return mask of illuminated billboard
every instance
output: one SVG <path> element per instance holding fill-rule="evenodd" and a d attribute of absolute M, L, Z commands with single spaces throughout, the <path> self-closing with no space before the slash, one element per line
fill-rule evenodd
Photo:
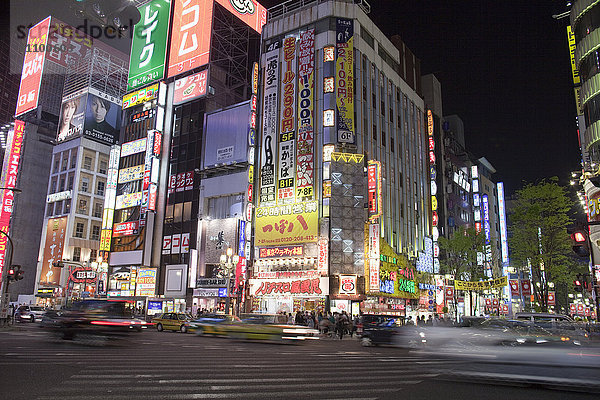
<path fill-rule="evenodd" d="M 295 194 L 294 192 L 295 178 L 295 143 L 296 121 L 296 93 L 297 87 L 296 72 L 296 41 L 295 37 L 288 37 L 283 41 L 282 84 L 282 89 L 280 117 L 279 151 L 277 184 L 278 202 L 286 201 L 293 202 Z"/>
<path fill-rule="evenodd" d="M 83 129 L 86 105 L 87 103 L 87 91 L 82 92 L 77 92 L 64 98 L 61 108 L 57 138 L 57 142 L 61 142 L 70 138 L 79 136 L 83 133 Z"/>
<path fill-rule="evenodd" d="M 212 22 L 213 10 L 213 0 L 174 0 L 174 15 L 171 38 L 170 39 L 170 48 L 167 75 L 169 78 L 209 63 Z"/>
<path fill-rule="evenodd" d="M 204 128 L 205 142 L 203 162 L 203 169 L 208 169 L 218 165 L 244 162 L 248 160 L 248 123 L 250 112 L 247 101 L 236 106 L 212 113 L 206 115 Z M 226 136 L 223 132 L 227 132 Z"/>
<path fill-rule="evenodd" d="M 174 97 L 173 104 L 178 105 L 201 97 L 207 95 L 208 77 L 208 70 L 205 70 L 198 73 L 176 80 L 175 83 Z"/>
<path fill-rule="evenodd" d="M 317 202 L 311 201 L 271 207 L 260 207 L 256 209 L 255 228 L 255 246 L 261 246 L 280 245 L 312 242 L 316 242 L 318 238 L 318 207 Z"/>
<path fill-rule="evenodd" d="M 90 138 L 109 145 L 115 144 L 118 140 L 121 121 L 121 105 L 116 103 L 117 100 L 110 96 L 100 92 L 91 89 L 87 97 L 87 106 L 85 116 L 85 123 L 83 129 L 84 135 Z"/>
<path fill-rule="evenodd" d="M 137 105 L 142 104 L 153 99 L 157 98 L 159 85 L 160 84 L 156 83 L 147 87 L 134 92 L 123 96 L 122 109 L 126 109 Z"/>
<path fill-rule="evenodd" d="M 382 213 L 382 187 L 381 168 L 381 164 L 379 161 L 369 160 L 368 163 L 367 173 L 368 191 L 368 207 L 370 216 L 370 220 L 376 220 Z"/>
<path fill-rule="evenodd" d="M 46 53 L 45 48 L 48 42 L 49 29 L 52 17 L 48 17 L 32 27 L 29 31 L 27 41 L 27 49 L 40 49 L 43 45 L 44 51 L 26 51 L 25 54 L 16 107 L 15 117 L 34 109 L 38 106 L 42 74 L 44 66 Z"/>
<path fill-rule="evenodd" d="M 505 204 L 504 189 L 503 182 L 497 182 L 498 202 L 498 208 L 500 228 L 501 248 L 501 252 L 502 262 L 505 263 L 509 262 L 508 255 L 507 225 L 506 220 L 506 211 Z"/>
<path fill-rule="evenodd" d="M 255 0 L 215 0 L 217 2 L 237 17 L 251 28 L 260 34 L 263 26 L 266 22 L 267 18 L 267 9 Z"/>
<path fill-rule="evenodd" d="M 59 285 L 61 274 L 61 268 L 54 268 L 53 264 L 62 260 L 64 245 L 66 237 L 67 217 L 61 217 L 59 218 L 52 218 L 48 220 L 45 241 L 40 277 L 40 284 Z"/>
<path fill-rule="evenodd" d="M 353 56 L 353 20 L 337 18 L 336 27 L 337 31 L 336 38 L 337 59 L 336 60 L 336 86 L 337 124 L 337 142 L 350 143 L 355 143 L 354 116 L 354 88 L 353 69 L 354 63 Z"/>
<path fill-rule="evenodd" d="M 314 107 L 314 76 L 315 72 L 314 57 L 315 31 L 314 28 L 300 34 L 299 48 L 298 89 L 299 94 L 298 111 L 297 159 L 296 162 L 296 197 L 299 199 L 311 200 L 313 196 L 314 162 L 314 117 L 313 113 Z"/>
<path fill-rule="evenodd" d="M 135 26 L 131 49 L 127 90 L 130 91 L 152 82 L 164 78 L 166 52 L 167 48 L 167 36 L 170 20 L 170 0 L 155 0 L 139 8 L 141 19 Z"/>

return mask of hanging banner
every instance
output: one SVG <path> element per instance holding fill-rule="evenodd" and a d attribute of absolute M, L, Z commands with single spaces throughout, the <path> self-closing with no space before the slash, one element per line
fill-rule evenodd
<path fill-rule="evenodd" d="M 336 58 L 336 94 L 337 116 L 337 136 L 338 142 L 347 143 L 355 143 L 354 126 L 354 99 L 353 95 L 354 91 L 353 84 L 354 86 L 353 68 L 354 64 L 353 55 L 353 20 L 349 19 L 342 19 L 338 18 L 336 22 L 337 33 L 336 38 L 337 57 Z"/>
<path fill-rule="evenodd" d="M 141 20 L 135 25 L 131 49 L 128 79 L 127 90 L 130 91 L 150 83 L 154 81 L 162 79 L 164 75 L 167 44 L 167 36 L 170 23 L 170 0 L 155 0 L 145 5 L 138 8 L 141 15 Z"/>
<path fill-rule="evenodd" d="M 296 197 L 300 199 L 313 200 L 314 158 L 314 118 L 313 114 L 314 104 L 314 54 L 315 32 L 314 28 L 300 34 L 299 49 L 298 85 L 299 95 L 297 151 L 296 168 Z"/>
<path fill-rule="evenodd" d="M 491 288 L 500 288 L 506 286 L 508 283 L 507 276 L 485 281 L 478 281 L 474 282 L 454 280 L 454 286 L 456 290 L 483 290 Z"/>
<path fill-rule="evenodd" d="M 531 295 L 531 285 L 530 280 L 521 280 L 521 287 L 522 293 L 524 296 L 528 296 Z"/>
<path fill-rule="evenodd" d="M 446 302 L 455 300 L 454 299 L 454 287 L 448 286 L 446 286 L 445 289 L 445 298 Z"/>
<path fill-rule="evenodd" d="M 295 167 L 295 149 L 296 115 L 296 37 L 289 37 L 284 40 L 283 49 L 282 75 L 281 79 L 283 86 L 282 90 L 281 109 L 280 119 L 281 119 L 279 139 L 278 180 L 277 186 L 278 198 L 278 202 L 284 202 L 288 203 L 294 201 Z"/>
<path fill-rule="evenodd" d="M 510 280 L 509 283 L 511 291 L 511 296 L 519 296 L 519 284 L 518 280 Z"/>
<path fill-rule="evenodd" d="M 555 306 L 555 300 L 556 302 L 555 293 L 554 291 L 549 291 L 548 293 L 548 297 L 547 302 L 549 306 Z"/>
<path fill-rule="evenodd" d="M 262 137 L 260 173 L 260 205 L 274 204 L 276 200 L 275 179 L 275 165 L 274 163 L 277 151 L 276 141 L 277 129 L 277 119 L 279 80 L 279 41 L 273 45 L 274 49 L 266 53 L 266 60 L 264 85 Z"/>
<path fill-rule="evenodd" d="M 312 242 L 316 242 L 318 238 L 318 207 L 317 202 L 313 201 L 272 207 L 260 207 L 256 209 L 255 246 L 263 246 L 289 244 Z"/>

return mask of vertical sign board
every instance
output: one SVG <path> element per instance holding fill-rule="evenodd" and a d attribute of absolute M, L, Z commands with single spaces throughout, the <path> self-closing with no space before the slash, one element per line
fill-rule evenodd
<path fill-rule="evenodd" d="M 213 0 L 174 0 L 174 15 L 172 31 L 170 42 L 170 48 L 167 75 L 168 78 L 178 75 L 197 67 L 208 64 L 209 60 L 213 10 Z"/>
<path fill-rule="evenodd" d="M 353 58 L 353 20 L 349 19 L 342 19 L 338 18 L 336 22 L 336 46 L 337 50 L 336 67 L 336 94 L 337 116 L 337 130 L 338 142 L 347 143 L 355 143 L 354 126 L 354 92 L 353 67 L 354 63 Z"/>
<path fill-rule="evenodd" d="M 370 224 L 369 227 L 369 290 L 372 292 L 378 292 L 379 290 L 380 245 L 379 241 L 380 239 L 380 224 Z"/>
<path fill-rule="evenodd" d="M 490 234 L 491 232 L 489 214 L 489 208 L 488 195 L 486 194 L 485 193 L 482 197 L 483 214 L 484 222 L 484 233 L 485 231 L 486 244 L 490 244 Z"/>
<path fill-rule="evenodd" d="M 260 172 L 260 206 L 274 205 L 276 199 L 275 178 L 275 159 L 277 152 L 276 138 L 277 134 L 277 122 L 279 79 L 279 42 L 276 42 L 271 50 L 266 53 L 266 59 L 264 85 L 263 112 L 262 137 Z"/>
<path fill-rule="evenodd" d="M 314 160 L 314 121 L 313 112 L 314 106 L 313 102 L 314 90 L 314 54 L 315 32 L 314 28 L 300 34 L 299 49 L 298 89 L 299 93 L 298 122 L 297 152 L 296 169 L 296 198 L 302 199 L 312 200 L 313 196 Z"/>
<path fill-rule="evenodd" d="M 498 204 L 498 210 L 500 222 L 501 253 L 502 259 L 502 263 L 506 263 L 509 261 L 508 256 L 507 228 L 505 202 L 503 182 L 497 182 Z"/>
<path fill-rule="evenodd" d="M 368 185 L 368 201 L 369 219 L 372 221 L 377 219 L 382 213 L 382 189 L 381 168 L 381 164 L 379 161 L 369 160 L 367 169 Z"/>
<path fill-rule="evenodd" d="M 278 202 L 283 203 L 290 202 L 294 202 L 295 150 L 296 104 L 296 41 L 295 37 L 287 37 L 283 43 L 283 52 L 282 73 L 281 80 L 283 85 L 281 103 L 281 119 L 279 141 L 278 182 L 277 181 Z"/>
<path fill-rule="evenodd" d="M 141 19 L 135 26 L 131 49 L 127 90 L 130 91 L 160 79 L 164 77 L 165 64 L 167 41 L 167 36 L 170 20 L 170 0 L 155 0 L 139 8 Z"/>
<path fill-rule="evenodd" d="M 24 61 L 20 83 L 15 116 L 18 116 L 37 107 L 38 103 L 41 81 L 44 66 L 46 51 L 26 51 Z M 50 16 L 30 28 L 28 33 L 27 44 L 28 49 L 34 48 L 36 49 L 45 48 L 48 41 L 49 30 L 51 22 Z"/>
<path fill-rule="evenodd" d="M 8 153 L 8 158 L 5 158 L 2 175 L 2 186 L 9 189 L 16 187 L 17 177 L 19 170 L 19 163 L 23 145 L 25 132 L 25 122 L 19 120 L 15 120 L 13 131 L 9 132 L 8 145 L 10 150 Z M 13 208 L 14 200 L 14 192 L 11 190 L 2 190 L 2 200 L 0 212 L 0 230 L 6 234 L 9 234 L 10 224 L 10 220 Z M 1 278 L 5 261 L 7 240 L 6 235 L 1 234 L 0 237 L 0 276 Z M 4 283 L 0 281 L 0 286 Z"/>
<path fill-rule="evenodd" d="M 64 245 L 66 237 L 67 217 L 61 217 L 59 218 L 52 218 L 48 220 L 42 264 L 40 275 L 40 284 L 49 285 L 59 285 L 61 274 L 61 268 L 53 268 L 53 264 L 62 260 Z"/>
<path fill-rule="evenodd" d="M 118 144 L 111 147 L 109 159 L 109 164 L 107 172 L 107 179 L 104 204 L 101 237 L 99 250 L 103 252 L 110 252 L 111 246 L 114 211 L 116 200 L 116 192 L 118 180 L 119 170 L 118 170 L 121 153 L 121 148 Z"/>
<path fill-rule="evenodd" d="M 572 75 L 574 85 L 580 85 L 580 78 L 575 58 L 576 40 L 574 34 L 570 25 L 567 25 L 567 34 L 570 53 L 570 59 L 571 63 Z"/>

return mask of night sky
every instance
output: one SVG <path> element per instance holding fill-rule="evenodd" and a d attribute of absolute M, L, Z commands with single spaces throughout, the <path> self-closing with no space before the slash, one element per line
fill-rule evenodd
<path fill-rule="evenodd" d="M 519 188 L 524 180 L 531 182 L 545 177 L 558 176 L 563 183 L 567 183 L 571 172 L 580 168 L 580 155 L 577 136 L 575 100 L 573 93 L 566 30 L 568 18 L 556 22 L 551 16 L 565 11 L 565 1 L 535 0 L 371 0 L 371 18 L 388 37 L 398 34 L 421 61 L 422 74 L 435 73 L 442 86 L 444 115 L 458 114 L 464 122 L 467 149 L 477 158 L 485 156 L 498 171 L 494 178 L 505 183 L 507 194 Z M 260 1 L 268 7 L 280 1 Z"/>
<path fill-rule="evenodd" d="M 370 16 L 387 37 L 398 34 L 421 61 L 422 74 L 435 73 L 442 86 L 444 115 L 457 114 L 464 120 L 466 147 L 477 158 L 484 156 L 497 168 L 496 180 L 505 182 L 507 194 L 519 188 L 523 181 L 535 181 L 545 177 L 558 176 L 567 184 L 570 172 L 579 169 L 580 156 L 577 137 L 575 101 L 573 93 L 566 33 L 567 18 L 556 22 L 551 16 L 567 10 L 563 0 L 369 0 L 372 10 Z M 61 5 L 62 1 L 35 1 L 36 7 L 25 7 L 20 18 L 39 20 Z M 282 0 L 258 0 L 269 8 Z M 3 21 L 7 19 L 7 2 L 3 2 Z"/>

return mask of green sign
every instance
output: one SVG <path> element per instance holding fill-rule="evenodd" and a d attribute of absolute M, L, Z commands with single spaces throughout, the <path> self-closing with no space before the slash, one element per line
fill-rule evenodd
<path fill-rule="evenodd" d="M 128 91 L 141 87 L 160 79 L 164 77 L 168 30 L 170 21 L 170 0 L 155 0 L 139 8 L 141 18 L 134 28 L 134 35 L 131 49 L 128 79 Z"/>

